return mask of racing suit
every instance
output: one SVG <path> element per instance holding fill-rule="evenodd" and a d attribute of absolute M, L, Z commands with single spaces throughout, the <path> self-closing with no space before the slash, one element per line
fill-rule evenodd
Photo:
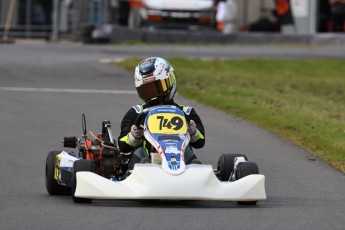
<path fill-rule="evenodd" d="M 134 106 L 126 113 L 121 123 L 121 131 L 120 135 L 118 139 L 118 144 L 121 152 L 127 153 L 132 152 L 131 160 L 129 164 L 129 168 L 133 169 L 135 163 L 139 163 L 145 158 L 151 159 L 149 155 L 152 149 L 152 147 L 150 143 L 144 139 L 139 146 L 133 147 L 129 144 L 129 135 L 131 131 L 131 127 L 134 123 L 139 113 L 141 113 L 144 109 L 150 107 L 146 104 Z M 190 120 L 194 120 L 196 127 L 200 134 L 197 140 L 190 142 L 184 154 L 184 159 L 186 164 L 190 164 L 192 160 L 197 159 L 195 155 L 192 150 L 192 148 L 198 149 L 203 147 L 205 143 L 205 131 L 201 120 L 194 108 L 185 106 L 181 106 L 173 102 L 169 103 L 169 105 L 173 105 L 178 107 L 182 109 L 188 115 Z"/>

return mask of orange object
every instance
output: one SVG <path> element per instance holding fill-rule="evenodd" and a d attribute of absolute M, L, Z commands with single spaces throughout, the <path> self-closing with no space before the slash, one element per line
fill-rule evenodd
<path fill-rule="evenodd" d="M 92 144 L 91 141 L 92 140 L 86 140 L 85 143 L 85 147 L 87 151 L 86 152 L 86 159 L 89 160 L 93 160 L 93 153 L 87 149 L 90 148 Z"/>
<path fill-rule="evenodd" d="M 290 9 L 290 5 L 289 0 L 277 0 L 276 3 L 277 14 L 281 16 L 282 15 L 286 14 Z"/>
<path fill-rule="evenodd" d="M 147 15 L 147 19 L 148 21 L 152 21 L 161 22 L 162 20 L 162 16 L 156 15 Z"/>
<path fill-rule="evenodd" d="M 224 23 L 222 22 L 218 22 L 217 25 L 217 30 L 222 31 L 224 28 Z"/>
<path fill-rule="evenodd" d="M 200 17 L 199 20 L 200 23 L 211 23 L 211 18 L 209 17 Z"/>
<path fill-rule="evenodd" d="M 131 0 L 130 3 L 130 8 L 145 8 L 145 4 L 140 0 Z"/>

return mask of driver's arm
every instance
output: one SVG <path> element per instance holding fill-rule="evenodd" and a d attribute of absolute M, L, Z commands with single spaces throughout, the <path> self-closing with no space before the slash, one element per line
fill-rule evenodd
<path fill-rule="evenodd" d="M 197 131 L 198 132 L 196 138 L 195 138 L 196 140 L 190 142 L 190 146 L 194 148 L 198 149 L 203 147 L 205 143 L 205 132 L 204 127 L 201 120 L 199 116 L 193 108 L 190 113 L 189 116 L 190 120 L 192 120 L 194 121 L 196 125 Z"/>
<path fill-rule="evenodd" d="M 134 148 L 134 147 L 130 145 L 129 135 L 130 135 L 132 126 L 135 122 L 137 115 L 137 113 L 134 108 L 131 108 L 125 115 L 121 123 L 121 131 L 120 135 L 118 139 L 118 144 L 121 152 L 127 153 L 132 151 Z"/>

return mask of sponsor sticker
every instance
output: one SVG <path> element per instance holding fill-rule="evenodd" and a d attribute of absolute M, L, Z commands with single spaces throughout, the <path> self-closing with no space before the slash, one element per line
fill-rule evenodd
<path fill-rule="evenodd" d="M 143 79 L 142 83 L 143 81 L 143 84 L 146 84 L 152 82 L 156 80 L 156 77 L 152 76 L 154 77 L 151 77 Z"/>
<path fill-rule="evenodd" d="M 177 150 L 177 146 L 167 146 L 165 152 L 165 153 L 170 154 L 170 153 L 179 154 L 180 153 L 178 149 Z"/>

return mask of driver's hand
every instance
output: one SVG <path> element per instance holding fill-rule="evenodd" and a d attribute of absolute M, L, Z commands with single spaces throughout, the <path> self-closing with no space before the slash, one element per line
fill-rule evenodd
<path fill-rule="evenodd" d="M 194 121 L 195 120 L 190 120 L 188 127 L 188 131 L 189 133 L 191 138 L 190 141 L 193 142 L 197 141 L 199 139 L 200 133 L 196 127 L 196 125 Z"/>
<path fill-rule="evenodd" d="M 196 125 L 194 121 L 195 120 L 190 120 L 188 127 L 188 131 L 191 136 L 195 134 L 197 130 Z"/>
<path fill-rule="evenodd" d="M 141 127 L 137 127 L 136 125 L 132 125 L 131 128 L 131 133 L 133 137 L 137 139 L 141 139 L 143 137 L 144 131 Z"/>

